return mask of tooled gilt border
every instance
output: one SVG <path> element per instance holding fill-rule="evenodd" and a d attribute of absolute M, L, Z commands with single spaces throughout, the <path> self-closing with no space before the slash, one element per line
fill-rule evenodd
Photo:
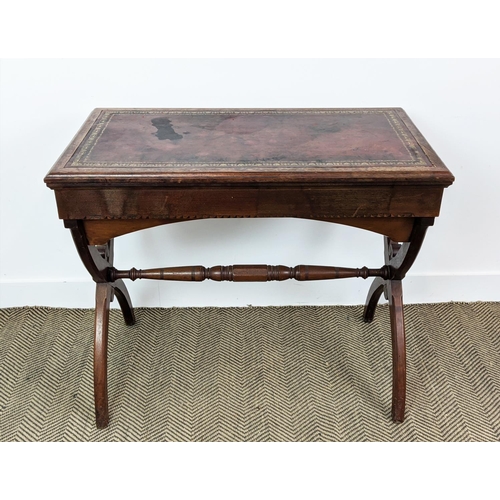
<path fill-rule="evenodd" d="M 411 147 L 411 142 L 407 133 L 395 116 L 394 111 L 381 110 L 236 110 L 168 110 L 151 109 L 147 110 L 121 110 L 105 111 L 98 122 L 82 145 L 74 161 L 70 161 L 66 166 L 71 167 L 163 167 L 183 168 L 190 167 L 213 167 L 217 168 L 238 167 L 268 166 L 285 167 L 346 166 L 389 166 L 393 165 L 428 166 L 427 162 L 423 159 L 418 150 Z M 369 161 L 349 160 L 332 162 L 304 161 L 266 161 L 228 162 L 103 162 L 86 162 L 85 158 L 89 156 L 100 137 L 115 114 L 182 114 L 186 115 L 207 114 L 222 114 L 236 111 L 240 114 L 383 114 L 405 147 L 412 160 L 377 160 Z"/>

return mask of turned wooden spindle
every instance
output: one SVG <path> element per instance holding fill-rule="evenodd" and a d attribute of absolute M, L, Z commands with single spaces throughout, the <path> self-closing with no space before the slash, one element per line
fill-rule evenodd
<path fill-rule="evenodd" d="M 358 277 L 365 279 L 369 277 L 380 277 L 386 280 L 389 276 L 390 270 L 386 265 L 379 269 L 370 269 L 366 267 L 358 268 L 349 268 L 325 266 L 299 265 L 294 267 L 262 265 L 233 265 L 231 266 L 216 266 L 207 268 L 203 266 L 196 266 L 174 267 L 140 270 L 133 268 L 129 270 L 118 270 L 114 268 L 109 270 L 111 282 L 120 279 L 146 279 L 188 281 L 203 281 L 207 279 L 217 281 L 253 282 L 278 281 L 293 279 L 301 281 L 335 279 Z"/>

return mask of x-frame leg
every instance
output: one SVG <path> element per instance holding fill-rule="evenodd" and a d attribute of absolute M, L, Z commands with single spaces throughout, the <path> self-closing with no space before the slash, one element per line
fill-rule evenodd
<path fill-rule="evenodd" d="M 392 377 L 392 408 L 391 412 L 393 421 L 402 423 L 404 419 L 406 396 L 406 348 L 403 303 L 402 281 L 415 260 L 423 242 L 428 227 L 434 223 L 434 218 L 416 218 L 414 224 L 413 230 L 409 241 L 401 245 L 385 237 L 384 244 L 385 263 L 389 271 L 387 280 L 380 277 L 375 278 L 368 293 L 363 315 L 365 322 L 371 322 L 374 317 L 375 310 L 382 292 L 384 292 L 389 304 L 392 344 L 392 358 L 393 362 Z"/>
<path fill-rule="evenodd" d="M 107 427 L 109 420 L 107 381 L 107 353 L 110 303 L 116 294 L 126 325 L 133 325 L 135 321 L 135 316 L 130 297 L 124 282 L 120 279 L 111 282 L 109 272 L 113 265 L 114 248 L 113 239 L 105 245 L 94 246 L 89 245 L 82 221 L 65 221 L 65 226 L 70 229 L 78 252 L 85 266 L 96 283 L 96 303 L 94 333 L 94 389 L 96 424 L 99 429 Z"/>
<path fill-rule="evenodd" d="M 409 241 L 400 245 L 385 236 L 385 266 L 380 269 L 355 269 L 312 266 L 298 266 L 291 268 L 280 266 L 238 266 L 207 268 L 200 266 L 188 268 L 167 268 L 142 271 L 134 269 L 127 271 L 119 271 L 113 267 L 113 239 L 105 245 L 94 246 L 89 244 L 82 221 L 72 220 L 65 221 L 65 226 L 70 229 L 78 252 L 85 266 L 96 283 L 96 299 L 94 353 L 94 386 L 96 421 L 97 428 L 105 428 L 109 422 L 107 383 L 107 351 L 110 303 L 116 294 L 126 323 L 130 326 L 136 322 L 129 294 L 122 277 L 133 279 L 144 277 L 155 279 L 176 279 L 198 281 L 209 278 L 218 280 L 251 281 L 279 280 L 293 278 L 301 280 L 376 276 L 369 291 L 364 311 L 364 320 L 369 323 L 373 320 L 376 306 L 383 291 L 389 303 L 392 343 L 393 373 L 392 402 L 392 419 L 401 423 L 404 419 L 406 392 L 406 354 L 403 306 L 402 281 L 417 256 L 424 239 L 427 228 L 433 224 L 434 218 L 416 218 Z"/>

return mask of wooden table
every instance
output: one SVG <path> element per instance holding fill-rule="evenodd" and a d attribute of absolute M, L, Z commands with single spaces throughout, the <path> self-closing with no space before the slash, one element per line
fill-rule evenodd
<path fill-rule="evenodd" d="M 127 325 L 135 323 L 134 312 L 124 280 L 141 278 L 190 281 L 215 280 L 245 281 L 338 279 L 350 277 L 375 278 L 368 293 L 364 314 L 364 321 L 371 322 L 382 291 L 390 303 L 393 363 L 392 417 L 395 422 L 404 420 L 406 384 L 406 362 L 402 291 L 402 281 L 417 256 L 427 229 L 438 215 L 444 188 L 451 184 L 454 178 L 401 108 L 370 108 L 366 109 L 95 109 L 46 177 L 45 183 L 55 191 L 59 216 L 71 231 L 79 255 L 96 284 L 94 371 L 95 410 L 97 427 L 106 427 L 109 421 L 107 387 L 107 339 L 110 302 L 116 294 Z M 385 265 L 376 269 L 298 265 L 294 267 L 269 265 L 193 266 L 144 270 L 119 270 L 113 267 L 113 238 L 138 230 L 164 224 L 189 220 L 222 217 L 292 217 L 334 222 L 384 234 Z"/>

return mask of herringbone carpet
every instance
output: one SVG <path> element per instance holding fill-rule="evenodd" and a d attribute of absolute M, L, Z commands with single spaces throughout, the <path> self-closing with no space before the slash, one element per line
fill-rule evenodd
<path fill-rule="evenodd" d="M 108 429 L 97 431 L 94 425 L 92 385 L 92 310 L 29 307 L 0 310 L 0 441 L 59 441 L 405 441 L 500 441 L 500 303 L 450 303 L 406 306 L 408 358 L 408 386 L 407 419 L 402 425 L 390 421 L 391 383 L 391 352 L 388 307 L 381 304 L 372 325 L 361 322 L 362 306 L 137 309 L 138 324 L 126 328 L 117 309 L 111 312 L 109 374 L 111 424 Z"/>

